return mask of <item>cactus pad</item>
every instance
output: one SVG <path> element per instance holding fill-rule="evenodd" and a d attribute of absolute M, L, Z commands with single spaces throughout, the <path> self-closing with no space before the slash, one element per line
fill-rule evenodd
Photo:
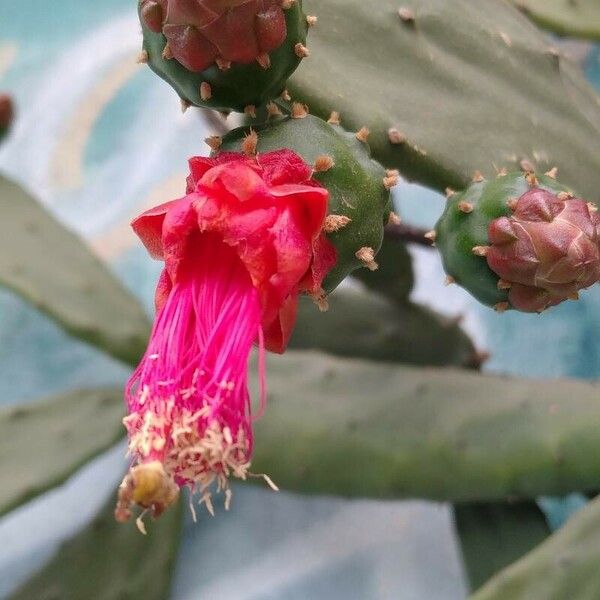
<path fill-rule="evenodd" d="M 355 129 L 365 124 L 372 130 L 369 141 L 374 158 L 386 167 L 399 169 L 404 177 L 443 191 L 446 186 L 465 188 L 475 167 L 491 178 L 495 167 L 516 170 L 522 159 L 528 159 L 541 172 L 560 164 L 561 180 L 592 201 L 600 200 L 597 182 L 600 165 L 600 109 L 596 93 L 575 64 L 567 58 L 508 2 L 496 0 L 372 0 L 303 0 L 304 11 L 318 15 L 318 24 L 310 34 L 311 58 L 303 62 L 287 86 L 293 98 L 309 105 L 313 113 L 324 118 L 333 110 L 341 112 L 345 126 Z M 577 0 L 578 7 L 588 4 L 600 5 L 599 0 Z M 539 6 L 557 4 L 559 0 L 535 0 Z M 600 22 L 586 19 L 591 26 Z"/>
<path fill-rule="evenodd" d="M 512 0 L 515 5 L 540 26 L 561 35 L 585 38 L 592 40 L 600 41 L 600 3 L 596 0 Z"/>
<path fill-rule="evenodd" d="M 139 5 L 139 14 L 144 36 L 143 60 L 175 89 L 184 103 L 224 110 L 251 111 L 281 93 L 288 78 L 307 53 L 305 46 L 308 24 L 301 7 L 301 2 L 285 2 L 278 0 L 142 0 Z"/>
<path fill-rule="evenodd" d="M 390 214 L 390 194 L 384 183 L 386 171 L 370 158 L 369 149 L 364 139 L 365 131 L 354 134 L 347 132 L 338 125 L 328 123 L 298 110 L 298 118 L 284 117 L 265 125 L 254 128 L 239 128 L 232 131 L 223 138 L 220 150 L 238 152 L 247 147 L 248 136 L 257 134 L 257 143 L 251 150 L 261 153 L 283 148 L 289 148 L 298 154 L 310 165 L 314 165 L 314 176 L 329 192 L 329 216 L 326 222 L 326 230 L 338 253 L 338 261 L 325 280 L 324 287 L 326 291 L 331 291 L 353 270 L 362 266 L 377 268 L 374 258 L 382 243 L 384 225 Z"/>
<path fill-rule="evenodd" d="M 446 272 L 453 280 L 467 289 L 479 300 L 500 310 L 512 308 L 527 312 L 540 312 L 569 298 L 576 299 L 578 290 L 588 287 L 600 279 L 599 219 L 595 206 L 575 197 L 548 175 L 537 177 L 531 173 L 511 173 L 488 181 L 479 176 L 464 193 L 451 195 L 446 209 L 436 227 L 436 241 L 442 256 Z"/>

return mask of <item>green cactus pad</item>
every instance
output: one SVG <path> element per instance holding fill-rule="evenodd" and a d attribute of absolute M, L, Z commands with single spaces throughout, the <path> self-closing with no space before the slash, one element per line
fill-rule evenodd
<path fill-rule="evenodd" d="M 288 79 L 300 63 L 301 59 L 294 50 L 297 43 L 305 44 L 308 26 L 300 0 L 286 11 L 287 37 L 283 44 L 270 54 L 271 67 L 264 69 L 256 62 L 249 64 L 232 64 L 228 70 L 221 71 L 216 64 L 201 72 L 191 72 L 174 59 L 164 59 L 162 55 L 166 44 L 166 39 L 162 33 L 155 33 L 148 28 L 141 18 L 143 34 L 143 49 L 147 54 L 148 64 L 153 71 L 173 87 L 183 101 L 192 105 L 224 111 L 232 110 L 242 112 L 249 106 L 259 107 L 282 93 Z M 211 97 L 203 101 L 200 89 L 203 83 L 210 85 Z"/>
<path fill-rule="evenodd" d="M 470 600 L 567 600 L 597 600 L 600 595 L 600 579 L 598 565 L 600 558 L 600 498 L 596 498 L 571 518 L 564 526 L 531 552 L 496 575 L 474 595 L 470 596 Z"/>
<path fill-rule="evenodd" d="M 121 438 L 124 431 L 120 421 L 124 413 L 123 389 L 77 390 L 25 406 L 0 409 L 0 474 L 3 484 L 0 490 L 0 516 L 65 481 L 84 464 L 109 448 Z"/>
<path fill-rule="evenodd" d="M 454 506 L 454 521 L 460 542 L 461 552 L 471 590 L 476 590 L 495 574 L 523 556 L 545 540 L 552 533 L 544 514 L 535 501 L 527 500 L 516 500 L 512 498 L 504 501 L 477 503 L 459 503 Z"/>
<path fill-rule="evenodd" d="M 285 117 L 269 124 L 252 128 L 258 133 L 258 152 L 266 152 L 288 147 L 301 156 L 307 164 L 313 165 L 319 156 L 331 156 L 335 165 L 329 170 L 315 173 L 314 178 L 330 191 L 329 214 L 348 216 L 352 221 L 337 232 L 328 235 L 338 252 L 338 263 L 325 279 L 324 289 L 331 292 L 350 272 L 364 265 L 356 256 L 356 252 L 363 247 L 372 248 L 376 253 L 382 245 L 384 223 L 389 219 L 390 205 L 390 194 L 383 184 L 385 170 L 377 163 L 371 159 L 368 145 L 337 125 L 332 125 L 311 115 L 301 118 Z M 240 143 L 251 128 L 237 128 L 224 137 L 221 151 L 240 151 Z"/>
<path fill-rule="evenodd" d="M 122 599 L 164 600 L 169 598 L 181 535 L 183 510 L 180 503 L 176 509 L 169 511 L 155 522 L 148 521 L 148 535 L 142 535 L 132 522 L 126 526 L 114 521 L 114 498 L 112 494 L 105 506 L 89 525 L 62 544 L 56 554 L 47 564 L 20 587 L 8 596 L 8 600 L 113 600 Z"/>
<path fill-rule="evenodd" d="M 560 164 L 561 179 L 589 201 L 599 201 L 598 173 L 600 169 L 600 107 L 595 90 L 585 79 L 577 65 L 558 52 L 549 39 L 505 0 L 304 0 L 304 10 L 320 19 L 310 35 L 311 58 L 303 62 L 287 86 L 293 98 L 308 104 L 314 114 L 325 118 L 332 110 L 339 111 L 346 128 L 370 127 L 373 157 L 386 167 L 399 169 L 405 177 L 442 191 L 446 186 L 463 189 L 476 168 L 491 178 L 495 167 L 516 170 L 522 158 L 532 161 L 540 173 Z M 555 5 L 559 0 L 536 0 L 536 5 Z M 577 5 L 599 4 L 597 0 L 577 0 Z M 389 139 L 390 128 L 398 130 L 395 143 Z M 404 21 L 397 13 L 400 7 L 405 9 Z"/>
<path fill-rule="evenodd" d="M 491 306 L 508 301 L 508 292 L 497 288 L 499 278 L 488 266 L 484 257 L 476 256 L 473 252 L 473 247 L 489 245 L 488 234 L 488 226 L 493 219 L 512 214 L 507 204 L 510 199 L 518 198 L 531 189 L 523 172 L 514 172 L 489 180 L 475 181 L 463 192 L 453 194 L 449 197 L 446 208 L 435 228 L 436 234 L 436 245 L 440 252 L 446 273 L 482 303 Z M 567 189 L 548 176 L 537 176 L 539 188 L 558 193 Z M 460 211 L 461 202 L 472 207 L 471 213 Z"/>
<path fill-rule="evenodd" d="M 328 356 L 322 353 L 289 350 L 284 356 L 268 357 L 269 405 L 264 417 L 256 421 L 253 472 L 268 473 L 281 489 L 309 493 L 378 498 L 425 498 L 448 501 L 470 501 L 553 495 L 599 488 L 600 463 L 598 459 L 600 416 L 596 383 L 564 380 L 543 381 L 477 374 L 461 369 L 436 369 Z M 258 385 L 251 365 L 251 385 Z"/>
<path fill-rule="evenodd" d="M 560 35 L 580 37 L 600 41 L 600 1 L 592 0 L 512 0 L 514 4 L 535 22 L 541 26 Z"/>
<path fill-rule="evenodd" d="M 57 221 L 25 190 L 15 183 L 0 176 L 0 208 L 4 217 L 0 222 L 0 284 L 10 289 L 52 319 L 67 332 L 132 365 L 136 364 L 145 348 L 150 326 L 143 308 L 136 299 L 84 244 L 79 238 Z"/>
<path fill-rule="evenodd" d="M 300 300 L 298 314 L 298 320 L 291 339 L 290 349 L 317 349 L 333 355 L 362 358 L 380 362 L 395 362 L 422 365 L 477 367 L 478 355 L 474 346 L 457 321 L 445 318 L 422 306 L 406 301 L 392 302 L 378 293 L 341 287 L 332 294 L 329 300 L 330 310 L 323 313 L 315 309 L 313 302 L 308 297 Z"/>

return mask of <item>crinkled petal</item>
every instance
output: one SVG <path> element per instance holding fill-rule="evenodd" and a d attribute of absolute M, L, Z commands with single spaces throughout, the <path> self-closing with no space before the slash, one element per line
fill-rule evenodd
<path fill-rule="evenodd" d="M 168 211 L 175 208 L 178 204 L 187 202 L 186 198 L 169 201 L 144 212 L 131 222 L 131 226 L 153 258 L 160 259 L 164 259 L 162 239 L 163 222 Z"/>
<path fill-rule="evenodd" d="M 312 173 L 312 168 L 308 165 L 294 152 L 288 149 L 284 149 L 258 155 L 256 159 L 257 162 L 263 170 L 263 178 L 267 184 L 273 186 L 285 184 L 301 184 L 310 180 Z"/>
<path fill-rule="evenodd" d="M 265 347 L 268 351 L 281 354 L 285 351 L 291 337 L 296 322 L 298 299 L 297 294 L 291 294 L 283 303 L 275 319 L 264 331 Z"/>

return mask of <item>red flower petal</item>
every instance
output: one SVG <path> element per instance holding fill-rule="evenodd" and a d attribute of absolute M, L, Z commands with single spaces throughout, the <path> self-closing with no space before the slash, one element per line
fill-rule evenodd
<path fill-rule="evenodd" d="M 301 292 L 318 293 L 326 275 L 336 262 L 336 249 L 323 235 L 322 228 L 327 212 L 328 192 L 310 177 L 312 170 L 299 156 L 288 149 L 260 155 L 257 159 L 234 153 L 224 153 L 215 158 L 194 157 L 190 161 L 187 196 L 146 212 L 133 222 L 133 227 L 152 255 L 165 260 L 166 270 L 157 290 L 157 303 L 162 302 L 173 281 L 177 281 L 180 268 L 201 269 L 202 265 L 195 264 L 190 260 L 192 239 L 196 235 L 215 234 L 224 242 L 235 249 L 259 293 L 263 315 L 262 320 L 268 349 L 281 352 L 287 344 L 295 321 L 297 295 Z"/>

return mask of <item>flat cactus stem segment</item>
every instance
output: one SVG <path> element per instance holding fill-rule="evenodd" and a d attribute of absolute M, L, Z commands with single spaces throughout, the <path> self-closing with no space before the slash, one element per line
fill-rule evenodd
<path fill-rule="evenodd" d="M 506 501 L 502 502 L 456 504 L 454 507 L 454 520 L 460 542 L 461 552 L 468 576 L 471 590 L 476 590 L 498 572 L 523 556 L 542 542 L 550 535 L 551 531 L 544 514 L 535 501 Z"/>
<path fill-rule="evenodd" d="M 9 288 L 35 307 L 50 317 L 69 333 L 128 363 L 136 364 L 143 352 L 150 328 L 144 309 L 136 299 L 76 235 L 59 223 L 47 212 L 21 187 L 7 179 L 0 177 L 0 208 L 4 217 L 0 221 L 0 284 Z"/>
<path fill-rule="evenodd" d="M 443 191 L 448 186 L 460 190 L 468 184 L 476 168 L 489 178 L 505 167 L 512 171 L 526 158 L 541 174 L 558 164 L 562 181 L 592 202 L 600 199 L 597 174 L 600 170 L 600 108 L 595 90 L 585 80 L 577 66 L 554 52 L 547 38 L 514 7 L 502 0 L 377 0 L 376 4 L 362 0 L 303 0 L 306 11 L 319 15 L 319 25 L 310 33 L 311 58 L 303 62 L 288 84 L 294 99 L 308 103 L 312 113 L 326 119 L 331 110 L 341 111 L 346 129 L 356 131 L 365 124 L 370 130 L 369 142 L 374 158 L 387 167 L 399 169 L 404 177 Z M 397 16 L 400 6 L 413 13 L 415 22 L 406 22 Z M 355 33 L 360 22 L 360 36 Z"/>
<path fill-rule="evenodd" d="M 3 483 L 0 489 L 0 516 L 67 480 L 70 476 L 88 461 L 111 447 L 124 435 L 121 420 L 124 414 L 123 391 L 118 389 L 78 390 L 48 399 L 39 403 L 0 409 L 0 476 Z"/>
<path fill-rule="evenodd" d="M 315 310 L 310 298 L 301 299 L 298 311 L 298 321 L 292 337 L 290 347 L 295 349 L 323 351 L 337 356 L 363 358 L 368 360 L 438 366 L 475 367 L 477 362 L 477 352 L 471 341 L 456 321 L 439 315 L 424 307 L 406 301 L 398 302 L 383 297 L 378 293 L 345 288 L 339 288 L 327 297 L 331 309 L 324 315 Z"/>
<path fill-rule="evenodd" d="M 285 356 L 268 359 L 270 405 L 264 417 L 256 423 L 256 442 L 253 466 L 258 472 L 268 472 L 282 489 L 310 493 L 377 498 L 425 498 L 448 501 L 475 501 L 563 494 L 575 491 L 594 490 L 600 486 L 600 436 L 600 411 L 596 384 L 565 380 L 542 381 L 473 374 L 464 370 L 421 368 L 331 357 L 315 352 L 288 351 Z"/>
<path fill-rule="evenodd" d="M 540 26 L 560 35 L 584 38 L 600 42 L 600 3 L 596 0 L 512 0 L 515 5 Z"/>
<path fill-rule="evenodd" d="M 362 248 L 371 248 L 374 258 L 382 244 L 384 223 L 388 220 L 391 207 L 390 194 L 383 184 L 385 170 L 370 158 L 369 146 L 338 125 L 328 123 L 308 113 L 304 105 L 297 103 L 297 117 L 272 118 L 267 124 L 235 129 L 224 136 L 220 151 L 240 151 L 245 137 L 252 130 L 258 135 L 254 149 L 259 157 L 261 153 L 287 148 L 299 154 L 307 164 L 314 166 L 314 178 L 330 191 L 329 214 L 349 218 L 345 226 L 327 235 L 338 251 L 338 261 L 323 283 L 326 292 L 330 292 L 351 272 L 365 264 L 356 254 Z M 366 261 L 373 266 L 374 261 Z"/>
<path fill-rule="evenodd" d="M 469 599 L 472 600 L 530 600 L 534 599 L 553 600 L 595 600 L 599 597 L 600 583 L 598 571 L 600 560 L 600 498 L 596 498 L 576 514 L 560 529 L 535 549 L 496 575 Z"/>
<path fill-rule="evenodd" d="M 304 50 L 309 25 L 302 11 L 302 4 L 299 0 L 283 11 L 287 33 L 284 41 L 267 52 L 256 52 L 251 48 L 236 43 L 223 45 L 229 50 L 223 55 L 218 55 L 205 64 L 199 60 L 205 57 L 202 41 L 194 32 L 194 28 L 171 24 L 158 31 L 152 29 L 142 13 L 140 17 L 144 37 L 143 48 L 147 54 L 149 67 L 176 90 L 179 96 L 189 104 L 219 110 L 233 110 L 243 113 L 246 106 L 261 107 L 282 93 L 289 77 L 307 54 L 297 51 L 301 46 Z M 211 35 L 224 35 L 215 22 L 211 24 Z M 181 9 L 186 4 L 180 0 L 169 0 Z M 270 35 L 274 30 L 265 22 L 264 32 Z M 201 6 L 194 4 L 193 19 Z M 195 52 L 190 55 L 186 48 L 193 48 Z M 155 4 L 152 0 L 143 5 Z M 250 11 L 255 2 L 249 4 Z M 184 15 L 183 20 L 192 18 Z"/>
<path fill-rule="evenodd" d="M 182 506 L 172 509 L 159 520 L 148 524 L 148 536 L 141 535 L 133 523 L 125 526 L 116 522 L 113 515 L 113 497 L 88 526 L 63 543 L 57 553 L 48 564 L 9 596 L 9 600 L 37 600 L 49 597 L 73 600 L 131 598 L 149 600 L 163 600 L 169 597 L 182 529 Z"/>

